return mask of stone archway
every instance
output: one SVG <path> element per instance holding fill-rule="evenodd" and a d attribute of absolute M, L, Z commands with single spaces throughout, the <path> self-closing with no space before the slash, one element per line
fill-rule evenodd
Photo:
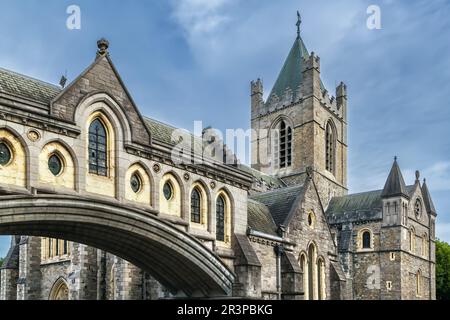
<path fill-rule="evenodd" d="M 54 284 L 52 288 L 50 293 L 49 300 L 69 300 L 69 291 L 68 286 L 66 282 L 63 278 L 59 278 Z"/>
<path fill-rule="evenodd" d="M 111 253 L 130 262 L 150 274 L 176 296 L 185 297 L 231 297 L 235 276 L 214 252 L 210 250 L 194 237 L 158 217 L 158 213 L 154 211 L 145 211 L 120 205 L 117 201 L 95 200 L 78 196 L 56 195 L 9 195 L 0 197 L 0 235 L 23 235 L 56 238 L 85 244 Z"/>

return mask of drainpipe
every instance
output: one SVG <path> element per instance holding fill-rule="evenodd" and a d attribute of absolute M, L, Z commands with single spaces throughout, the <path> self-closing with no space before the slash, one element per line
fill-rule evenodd
<path fill-rule="evenodd" d="M 282 296 L 281 275 L 281 257 L 284 252 L 284 248 L 282 245 L 278 245 L 274 248 L 276 255 L 276 289 L 278 297 L 278 300 L 281 300 Z"/>

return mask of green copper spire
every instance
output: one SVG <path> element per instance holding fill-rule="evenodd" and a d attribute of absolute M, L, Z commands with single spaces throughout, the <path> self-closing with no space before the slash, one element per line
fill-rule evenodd
<path fill-rule="evenodd" d="M 302 71 L 303 59 L 308 59 L 309 55 L 308 51 L 302 39 L 299 34 L 298 34 L 281 71 L 269 96 L 269 97 L 275 94 L 281 99 L 284 95 L 286 89 L 289 88 L 293 91 L 294 96 L 303 78 Z M 297 30 L 300 32 L 300 29 Z"/>
<path fill-rule="evenodd" d="M 268 102 L 273 94 L 277 95 L 279 99 L 283 99 L 286 89 L 290 88 L 295 98 L 297 94 L 297 91 L 303 79 L 302 68 L 304 59 L 309 59 L 309 53 L 300 35 L 300 27 L 302 22 L 300 13 L 297 10 L 297 36 L 287 58 L 275 83 L 269 96 Z M 321 82 L 321 91 L 325 90 L 323 85 Z"/>

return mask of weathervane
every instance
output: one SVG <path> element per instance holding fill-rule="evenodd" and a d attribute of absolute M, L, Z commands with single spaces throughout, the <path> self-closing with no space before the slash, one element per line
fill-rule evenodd
<path fill-rule="evenodd" d="M 298 10 L 297 13 L 297 19 L 298 17 L 296 25 L 297 27 L 297 36 L 300 37 L 300 27 L 302 22 L 300 13 L 299 12 Z"/>

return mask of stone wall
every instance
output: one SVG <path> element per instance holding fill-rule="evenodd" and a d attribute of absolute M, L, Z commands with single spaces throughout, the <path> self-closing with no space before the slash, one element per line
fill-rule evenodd
<path fill-rule="evenodd" d="M 68 281 L 68 277 L 70 273 L 71 268 L 71 264 L 69 260 L 61 261 L 56 263 L 44 264 L 40 266 L 41 274 L 41 300 L 49 300 L 53 287 L 58 280 L 62 278 L 67 282 L 69 290 L 69 296 L 71 291 L 73 296 L 74 287 L 72 289 L 72 282 Z"/>
<path fill-rule="evenodd" d="M 14 269 L 1 269 L 0 272 L 0 277 L 1 275 L 0 282 L 1 287 L 0 294 L 0 300 L 16 300 L 17 298 L 17 288 L 18 274 L 18 270 Z"/>

